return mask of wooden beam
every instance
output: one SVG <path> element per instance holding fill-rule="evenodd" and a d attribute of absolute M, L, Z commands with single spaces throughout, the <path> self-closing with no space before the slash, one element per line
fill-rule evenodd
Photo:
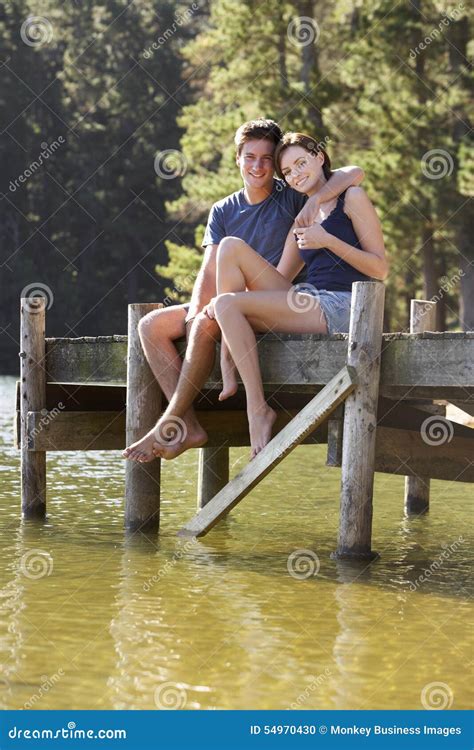
<path fill-rule="evenodd" d="M 305 408 L 233 479 L 192 519 L 185 526 L 179 533 L 188 536 L 200 536 L 205 534 L 242 499 L 287 455 L 319 424 L 353 391 L 356 381 L 355 369 L 345 366 Z"/>
<path fill-rule="evenodd" d="M 388 397 L 437 398 L 465 400 L 467 395 L 466 389 L 474 388 L 474 332 L 446 333 L 427 333 L 419 334 L 400 333 L 383 335 L 382 347 L 380 393 Z M 318 385 L 325 385 L 345 365 L 347 352 L 347 335 L 326 336 L 313 334 L 263 334 L 258 337 L 258 348 L 263 380 L 266 387 L 285 385 L 288 392 L 292 389 L 303 391 Z M 46 340 L 46 356 L 48 381 L 68 383 L 110 383 L 126 385 L 126 336 L 92 338 Z M 220 373 L 217 365 L 205 387 L 212 388 L 220 386 Z M 184 342 L 179 342 L 180 351 L 184 351 Z"/>
<path fill-rule="evenodd" d="M 30 450 L 51 451 L 124 450 L 125 445 L 125 411 L 102 411 L 86 412 L 52 410 L 54 411 L 29 412 L 27 421 Z M 228 410 L 217 412 L 208 411 L 199 413 L 200 422 L 208 434 L 209 440 L 205 447 L 213 450 L 224 443 L 229 447 L 250 446 L 247 415 L 245 411 Z M 324 423 L 302 441 L 306 444 L 325 444 L 327 440 L 327 425 Z M 284 428 L 298 412 L 294 410 L 278 412 L 274 428 L 274 434 Z"/>
<path fill-rule="evenodd" d="M 375 470 L 379 472 L 426 477 L 443 480 L 466 482 L 474 483 L 474 432 L 465 427 L 461 437 L 457 435 L 457 426 L 454 426 L 452 441 L 437 445 L 429 445 L 423 439 L 419 431 L 382 427 L 377 427 Z M 473 433 L 471 437 L 464 436 L 469 432 Z"/>

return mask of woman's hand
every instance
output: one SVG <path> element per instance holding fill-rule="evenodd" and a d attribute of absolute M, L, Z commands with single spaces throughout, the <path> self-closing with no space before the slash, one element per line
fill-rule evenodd
<path fill-rule="evenodd" d="M 302 249 L 318 249 L 327 247 L 330 234 L 319 224 L 312 224 L 311 226 L 295 229 L 296 240 L 299 248 Z"/>
<path fill-rule="evenodd" d="M 207 315 L 208 319 L 215 319 L 214 303 L 216 298 L 217 297 L 213 297 L 207 305 L 203 308 L 202 312 Z"/>

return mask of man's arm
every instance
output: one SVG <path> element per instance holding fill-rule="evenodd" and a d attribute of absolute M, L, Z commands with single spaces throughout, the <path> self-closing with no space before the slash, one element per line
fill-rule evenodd
<path fill-rule="evenodd" d="M 218 245 L 214 244 L 206 246 L 203 260 L 194 285 L 192 292 L 189 310 L 186 319 L 186 323 L 193 318 L 203 309 L 216 294 L 216 272 L 217 266 L 216 262 Z"/>
<path fill-rule="evenodd" d="M 318 214 L 320 205 L 337 197 L 349 187 L 360 185 L 364 178 L 364 172 L 359 166 L 347 166 L 334 171 L 330 178 L 319 191 L 308 199 L 305 205 L 295 219 L 295 225 L 298 227 L 305 227 L 309 226 L 315 221 Z"/>

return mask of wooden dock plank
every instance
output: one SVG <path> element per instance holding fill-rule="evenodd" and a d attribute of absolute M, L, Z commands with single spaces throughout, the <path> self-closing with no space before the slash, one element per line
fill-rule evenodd
<path fill-rule="evenodd" d="M 464 400 L 470 396 L 465 389 L 474 388 L 474 333 L 426 333 L 422 334 L 383 334 L 382 348 L 380 394 L 390 397 L 419 397 L 432 398 L 435 391 L 437 398 Z M 263 380 L 266 387 L 285 385 L 286 390 L 294 389 L 303 391 L 316 385 L 325 385 L 347 362 L 347 336 L 340 334 L 334 336 L 265 334 L 258 337 L 258 348 Z M 92 339 L 46 339 L 46 356 L 48 381 L 60 383 L 107 383 L 121 385 L 126 384 L 126 362 L 127 336 L 117 336 Z M 221 385 L 217 358 L 216 366 L 205 387 L 212 388 Z M 178 342 L 180 351 L 184 351 L 185 342 Z"/>
<path fill-rule="evenodd" d="M 52 451 L 123 450 L 125 446 L 125 411 L 66 411 L 50 413 L 46 412 L 29 412 L 28 417 L 29 449 Z M 245 411 L 227 410 L 218 412 L 204 411 L 199 413 L 199 420 L 210 437 L 206 447 L 211 448 L 224 445 L 228 447 L 238 447 L 250 445 L 247 416 Z M 325 444 L 327 440 L 327 424 L 322 424 L 304 439 L 305 444 Z M 300 410 L 277 411 L 277 419 L 274 426 L 274 434 L 283 429 Z M 15 438 L 15 447 L 20 447 L 20 435 L 17 427 Z"/>
<path fill-rule="evenodd" d="M 269 442 L 267 446 L 198 513 L 179 533 L 188 536 L 200 536 L 206 533 L 241 500 L 287 455 L 339 405 L 356 386 L 356 369 L 346 366 L 331 380 L 323 390 L 314 397 L 290 423 Z"/>

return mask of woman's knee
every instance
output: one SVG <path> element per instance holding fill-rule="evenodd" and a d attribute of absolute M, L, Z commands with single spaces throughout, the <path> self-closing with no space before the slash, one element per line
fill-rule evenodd
<path fill-rule="evenodd" d="M 218 246 L 217 259 L 218 262 L 224 258 L 228 260 L 230 256 L 234 256 L 240 252 L 242 252 L 242 249 L 246 247 L 246 243 L 242 240 L 236 237 L 232 236 L 227 236 L 222 239 Z"/>
<path fill-rule="evenodd" d="M 216 298 L 214 302 L 214 309 L 217 321 L 219 321 L 225 313 L 233 309 L 235 306 L 237 298 L 236 294 L 231 292 L 219 294 Z"/>

